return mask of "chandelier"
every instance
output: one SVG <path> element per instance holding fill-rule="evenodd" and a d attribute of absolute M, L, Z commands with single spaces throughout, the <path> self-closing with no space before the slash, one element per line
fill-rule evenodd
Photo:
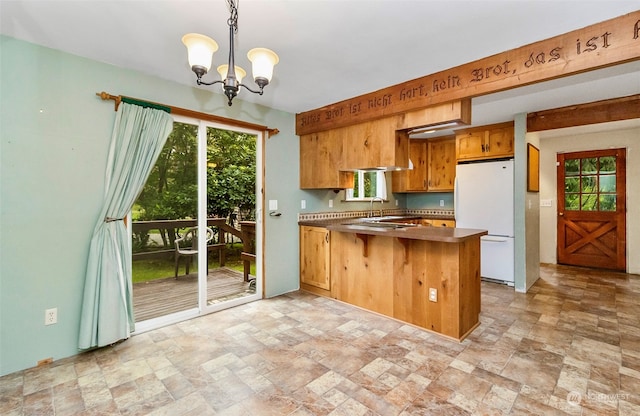
<path fill-rule="evenodd" d="M 229 53 L 228 64 L 218 66 L 217 70 L 222 79 L 217 81 L 207 82 L 202 80 L 202 76 L 208 72 L 211 66 L 213 54 L 218 50 L 218 44 L 212 39 L 204 35 L 194 33 L 190 33 L 183 36 L 182 41 L 188 49 L 188 58 L 191 68 L 196 75 L 198 85 L 207 85 L 222 84 L 224 92 L 228 99 L 228 105 L 231 106 L 233 99 L 238 93 L 241 86 L 253 93 L 262 95 L 264 87 L 269 84 L 273 74 L 273 68 L 279 61 L 277 54 L 267 48 L 255 48 L 249 51 L 247 55 L 252 64 L 252 73 L 259 90 L 255 90 L 242 83 L 242 79 L 246 75 L 246 71 L 235 65 L 234 48 L 234 39 L 238 29 L 238 8 L 239 0 L 227 0 L 230 16 L 227 22 L 229 29 Z"/>

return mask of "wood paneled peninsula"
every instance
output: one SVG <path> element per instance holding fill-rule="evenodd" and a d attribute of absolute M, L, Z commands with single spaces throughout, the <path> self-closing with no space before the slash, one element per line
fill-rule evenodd
<path fill-rule="evenodd" d="M 486 230 L 421 226 L 394 226 L 389 224 L 356 221 L 338 223 L 334 222 L 318 227 L 311 227 L 307 224 L 301 227 L 301 288 L 412 324 L 454 339 L 461 341 L 479 325 L 480 301 L 480 237 L 487 234 Z"/>

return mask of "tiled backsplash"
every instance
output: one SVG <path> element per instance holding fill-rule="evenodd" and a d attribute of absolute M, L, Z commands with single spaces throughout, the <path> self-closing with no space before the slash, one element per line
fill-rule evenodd
<path fill-rule="evenodd" d="M 298 213 L 298 221 L 328 220 L 333 219 L 338 219 L 359 218 L 368 216 L 370 210 L 362 210 L 360 211 L 328 212 L 308 213 Z M 414 215 L 452 218 L 455 215 L 453 210 L 421 209 L 392 209 L 388 210 L 383 210 L 383 216 L 396 215 Z M 377 209 L 375 213 L 379 212 Z"/>

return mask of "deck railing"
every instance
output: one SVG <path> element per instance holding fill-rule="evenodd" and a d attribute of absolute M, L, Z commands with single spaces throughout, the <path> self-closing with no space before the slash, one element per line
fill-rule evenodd
<path fill-rule="evenodd" d="M 244 264 L 244 280 L 249 281 L 250 262 L 255 261 L 255 221 L 240 221 L 240 229 L 235 228 L 228 224 L 225 218 L 207 218 L 207 226 L 214 230 L 214 238 L 208 245 L 208 252 L 218 251 L 220 267 L 225 265 L 227 250 L 226 244 L 228 236 L 237 238 L 242 244 L 241 260 Z M 132 226 L 132 233 L 138 234 L 152 230 L 159 230 L 163 246 L 155 250 L 134 252 L 132 256 L 133 260 L 174 257 L 175 253 L 174 241 L 183 229 L 197 226 L 197 219 L 182 219 L 174 220 L 133 221 Z"/>

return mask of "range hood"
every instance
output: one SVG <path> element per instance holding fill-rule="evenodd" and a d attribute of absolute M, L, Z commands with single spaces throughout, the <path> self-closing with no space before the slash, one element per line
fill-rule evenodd
<path fill-rule="evenodd" d="M 464 99 L 443 104 L 412 112 L 405 114 L 405 119 L 407 123 L 407 132 L 410 139 L 424 139 L 432 136 L 429 136 L 438 131 L 455 129 L 455 128 L 469 125 L 471 122 L 471 99 Z"/>

